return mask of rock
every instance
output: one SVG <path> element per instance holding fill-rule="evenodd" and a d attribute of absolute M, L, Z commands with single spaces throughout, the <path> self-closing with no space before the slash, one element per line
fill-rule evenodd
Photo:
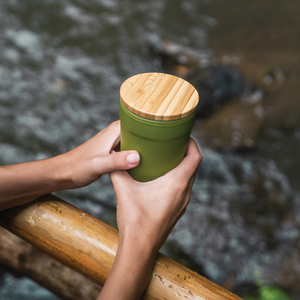
<path fill-rule="evenodd" d="M 228 148 L 248 148 L 253 146 L 258 135 L 259 134 L 264 123 L 265 115 L 265 109 L 261 103 L 257 103 L 253 105 L 244 103 L 240 100 L 236 100 L 230 103 L 229 103 L 221 110 L 216 113 L 206 120 L 195 125 L 193 131 L 193 135 L 201 144 L 209 147 L 214 150 L 222 150 Z"/>
<path fill-rule="evenodd" d="M 185 214 L 178 225 L 174 230 L 169 240 L 176 240 L 181 249 L 189 255 L 193 256 L 198 264 L 203 266 L 203 270 L 207 276 L 220 284 L 235 287 L 244 282 L 255 283 L 255 272 L 258 268 L 262 273 L 262 278 L 267 285 L 273 284 L 283 288 L 289 288 L 299 281 L 299 235 L 298 230 L 300 202 L 298 194 L 290 186 L 286 175 L 279 170 L 274 161 L 262 159 L 254 153 L 248 154 L 227 152 L 222 154 L 202 148 L 203 160 L 199 168 L 193 191 L 193 196 Z"/>
<path fill-rule="evenodd" d="M 254 87 L 245 80 L 242 73 L 232 66 L 220 63 L 213 65 L 204 64 L 201 60 L 201 51 L 198 53 L 173 41 L 161 41 L 152 44 L 151 48 L 154 55 L 160 59 L 163 71 L 180 77 L 190 82 L 198 91 L 200 98 L 199 104 L 197 110 L 197 117 L 206 117 L 226 103 L 235 98 L 249 96 L 255 91 Z"/>
<path fill-rule="evenodd" d="M 186 72 L 180 72 L 180 67 L 178 72 L 178 66 L 184 66 L 188 69 L 198 66 L 201 64 L 199 57 L 199 55 L 190 49 L 174 41 L 168 40 L 161 41 L 157 41 L 149 46 L 154 55 L 160 58 L 162 67 L 165 71 L 171 74 L 178 75 L 185 75 Z"/>
<path fill-rule="evenodd" d="M 275 86 L 269 94 L 266 100 L 266 102 L 270 109 L 270 113 L 268 119 L 266 123 L 266 129 L 274 128 L 277 129 L 283 129 L 294 130 L 300 128 L 300 116 L 299 93 L 299 79 L 300 65 L 297 64 L 287 70 L 289 76 L 285 80 L 280 86 Z"/>
<path fill-rule="evenodd" d="M 212 59 L 226 63 L 234 63 L 227 58 L 236 57 L 238 68 L 244 74 L 246 79 L 257 86 L 262 86 L 267 91 L 266 102 L 270 109 L 270 113 L 266 125 L 266 129 L 283 129 L 293 130 L 300 127 L 299 82 L 300 66 L 299 53 L 300 41 L 299 36 L 300 20 L 298 16 L 299 6 L 299 1 L 287 1 L 283 10 L 280 4 L 280 0 L 267 0 L 263 1 L 255 0 L 241 3 L 231 0 L 224 1 L 216 0 L 204 5 L 202 13 L 218 20 L 218 25 L 210 30 L 208 46 L 213 49 Z"/>
<path fill-rule="evenodd" d="M 206 116 L 217 110 L 219 108 L 224 104 L 236 98 L 245 97 L 251 95 L 254 91 L 254 87 L 247 82 L 242 74 L 232 66 L 220 64 L 216 65 L 212 65 L 204 68 L 200 68 L 200 67 L 192 69 L 187 73 L 186 78 L 198 91 L 200 98 L 199 104 L 197 108 L 197 115 L 200 117 Z"/>

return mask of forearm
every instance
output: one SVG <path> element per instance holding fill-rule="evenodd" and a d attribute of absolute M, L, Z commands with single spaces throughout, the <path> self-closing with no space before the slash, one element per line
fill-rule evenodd
<path fill-rule="evenodd" d="M 120 136 L 120 124 L 118 120 L 78 147 L 64 154 L 49 159 L 14 165 L 0 167 L 0 210 L 24 204 L 48 193 L 64 189 L 70 189 L 84 187 L 97 180 L 104 174 L 117 170 L 126 170 L 135 167 L 139 164 L 139 154 L 135 151 L 124 151 L 111 153 L 112 149 L 117 146 Z"/>
<path fill-rule="evenodd" d="M 41 196 L 58 190 L 70 188 L 71 185 L 66 174 L 66 167 L 63 156 L 58 156 L 53 158 L 7 166 L 0 166 L 0 210 L 2 210 L 24 204 L 34 200 Z"/>
<path fill-rule="evenodd" d="M 123 300 L 129 300 L 140 299 L 149 282 L 151 275 L 157 252 L 150 244 L 146 243 L 143 245 L 133 241 L 122 241 L 121 239 L 114 263 L 107 280 L 97 300 L 116 300 L 114 299 Z"/>

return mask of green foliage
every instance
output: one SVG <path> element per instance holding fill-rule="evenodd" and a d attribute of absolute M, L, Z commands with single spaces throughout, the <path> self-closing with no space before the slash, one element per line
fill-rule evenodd
<path fill-rule="evenodd" d="M 277 287 L 271 286 L 261 286 L 259 290 L 260 293 L 259 297 L 255 297 L 247 295 L 244 299 L 247 300 L 290 300 L 290 298 L 284 291 Z"/>
<path fill-rule="evenodd" d="M 257 284 L 259 287 L 259 297 L 255 297 L 248 295 L 246 295 L 244 299 L 247 300 L 290 300 L 290 298 L 284 291 L 277 287 L 273 286 L 266 286 L 261 278 L 261 274 L 260 271 L 255 271 L 255 276 L 257 280 Z"/>

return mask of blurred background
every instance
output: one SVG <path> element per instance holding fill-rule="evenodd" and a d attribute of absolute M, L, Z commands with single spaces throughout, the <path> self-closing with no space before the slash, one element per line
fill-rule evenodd
<path fill-rule="evenodd" d="M 43 0 L 1 0 L 0 8 L 0 163 L 4 165 L 52 157 L 76 147 L 118 118 L 120 84 L 130 76 L 144 72 L 167 72 L 189 80 L 200 93 L 200 102 L 193 134 L 201 149 L 203 158 L 193 190 L 192 199 L 187 211 L 161 250 L 165 254 L 241 296 L 257 295 L 257 273 L 264 284 L 276 286 L 287 293 L 290 299 L 300 299 L 300 252 L 299 248 L 300 220 L 299 166 L 300 158 L 300 107 L 299 103 L 300 56 L 300 2 L 296 0 L 181 0 Z M 59 192 L 58 196 L 115 227 L 115 196 L 108 176 L 103 176 L 99 181 L 83 189 Z M 0 266 L 0 296 L 2 300 L 32 299 L 53 300 L 58 298 L 25 277 Z"/>

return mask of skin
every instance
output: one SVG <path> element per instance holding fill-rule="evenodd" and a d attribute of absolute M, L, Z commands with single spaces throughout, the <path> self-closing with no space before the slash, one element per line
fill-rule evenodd
<path fill-rule="evenodd" d="M 24 204 L 34 200 L 43 195 L 56 191 L 67 189 L 73 189 L 86 186 L 100 178 L 104 174 L 108 173 L 115 170 L 126 170 L 134 167 L 139 164 L 139 156 L 136 151 L 110 152 L 119 144 L 120 136 L 120 122 L 116 121 L 83 144 L 67 153 L 48 159 L 0 167 L 0 210 Z M 127 159 L 130 154 L 137 157 L 136 161 Z"/>
<path fill-rule="evenodd" d="M 58 190 L 79 188 L 88 185 L 101 177 L 104 173 L 109 173 L 112 181 L 117 199 L 117 222 L 119 230 L 119 245 L 113 266 L 106 282 L 97 300 L 108 300 L 112 299 L 125 300 L 140 299 L 149 282 L 157 253 L 171 231 L 184 212 L 190 200 L 192 186 L 194 182 L 197 168 L 202 158 L 194 140 L 190 139 L 186 156 L 178 166 L 163 176 L 152 181 L 143 183 L 135 181 L 125 170 L 135 167 L 139 162 L 139 154 L 135 151 L 128 151 L 116 152 L 112 150 L 119 144 L 120 134 L 120 122 L 116 121 L 82 145 L 69 152 L 49 159 L 9 166 L 0 166 L 0 210 L 27 203 L 36 199 L 41 196 Z"/>
<path fill-rule="evenodd" d="M 142 183 L 133 180 L 127 172 L 121 171 L 115 171 L 110 174 L 113 184 L 117 199 L 117 222 L 119 230 L 119 245 L 115 260 L 107 281 L 98 299 L 118 299 L 122 300 L 133 299 L 140 299 L 150 279 L 156 256 L 158 251 L 177 222 L 184 213 L 190 199 L 192 186 L 194 182 L 197 168 L 201 160 L 201 155 L 194 140 L 190 139 L 188 150 L 186 156 L 180 165 L 165 175 L 157 179 L 150 182 Z"/>

